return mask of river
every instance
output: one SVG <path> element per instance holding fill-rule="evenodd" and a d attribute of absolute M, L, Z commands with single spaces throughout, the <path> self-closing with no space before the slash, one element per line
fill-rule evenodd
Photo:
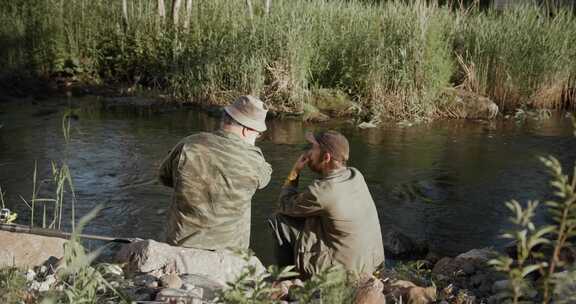
<path fill-rule="evenodd" d="M 452 255 L 474 248 L 503 245 L 497 235 L 510 226 L 508 220 L 510 214 L 504 204 L 509 199 L 522 201 L 550 198 L 548 175 L 537 157 L 541 155 L 555 155 L 570 171 L 576 159 L 576 140 L 573 136 L 570 120 L 561 113 L 549 119 L 500 119 L 493 122 L 446 120 L 406 127 L 391 123 L 375 129 L 359 129 L 348 123 L 312 125 L 293 119 L 273 120 L 269 122 L 269 130 L 258 143 L 274 170 L 270 185 L 253 197 L 251 247 L 266 264 L 272 262 L 272 238 L 264 221 L 275 209 L 275 203 L 281 183 L 304 146 L 304 131 L 334 128 L 347 136 L 351 144 L 350 165 L 359 169 L 364 175 L 377 206 L 383 232 L 394 230 L 427 244 L 431 250 L 442 255 Z M 156 174 L 160 161 L 175 143 L 183 137 L 196 132 L 214 130 L 218 125 L 218 119 L 198 109 L 185 107 L 109 107 L 93 96 L 80 99 L 0 102 L 0 174 L 0 185 L 6 193 L 5 201 L 8 207 L 19 212 L 19 223 L 28 224 L 30 220 L 29 208 L 21 201 L 32 197 L 34 169 L 36 163 L 40 197 L 54 197 L 54 188 L 49 181 L 51 174 L 50 161 L 66 159 L 72 171 L 77 202 L 75 209 L 78 216 L 85 214 L 97 205 L 102 203 L 103 209 L 84 231 L 113 236 L 162 239 L 171 191 L 157 183 Z M 70 144 L 64 144 L 62 130 L 62 114 L 71 105 L 74 109 Z M 69 230 L 71 204 L 65 204 L 63 228 Z M 307 170 L 300 184 L 308 183 L 313 177 Z M 41 224 L 41 209 L 37 209 L 35 224 Z M 538 220 L 542 221 L 544 217 L 541 211 Z"/>

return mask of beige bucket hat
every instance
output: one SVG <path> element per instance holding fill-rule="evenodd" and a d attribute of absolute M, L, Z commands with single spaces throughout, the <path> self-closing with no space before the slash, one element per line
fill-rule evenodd
<path fill-rule="evenodd" d="M 229 115 L 236 121 L 242 125 L 260 132 L 264 132 L 267 128 L 265 122 L 266 115 L 268 111 L 262 101 L 254 96 L 246 95 L 247 96 L 242 96 L 235 100 L 232 104 L 225 107 L 224 110 Z"/>

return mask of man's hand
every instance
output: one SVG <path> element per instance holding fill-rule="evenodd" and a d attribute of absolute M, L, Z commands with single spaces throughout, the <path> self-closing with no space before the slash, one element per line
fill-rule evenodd
<path fill-rule="evenodd" d="M 284 183 L 284 186 L 291 186 L 296 187 L 298 186 L 299 176 L 300 173 L 307 164 L 309 162 L 309 158 L 308 153 L 303 153 L 294 164 L 292 169 L 289 174 Z"/>
<path fill-rule="evenodd" d="M 299 174 L 302 171 L 309 161 L 309 158 L 308 153 L 303 153 L 294 164 L 293 167 L 292 171 L 294 171 Z"/>

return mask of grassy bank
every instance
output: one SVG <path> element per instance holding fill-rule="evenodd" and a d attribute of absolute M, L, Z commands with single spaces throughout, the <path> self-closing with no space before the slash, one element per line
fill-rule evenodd
<path fill-rule="evenodd" d="M 440 114 L 445 102 L 440 96 L 443 88 L 458 86 L 491 97 L 505 110 L 527 105 L 551 108 L 575 107 L 574 89 L 576 85 L 576 19 L 572 13 L 561 11 L 551 18 L 538 7 L 520 7 L 502 12 L 476 9 L 452 9 L 417 1 L 409 5 L 395 0 L 372 5 L 362 1 L 273 1 L 268 15 L 262 1 L 253 1 L 252 14 L 248 13 L 245 1 L 214 0 L 210 1 L 192 1 L 190 25 L 173 26 L 168 0 L 165 18 L 158 16 L 157 1 L 127 0 L 127 23 L 123 22 L 121 1 L 89 0 L 18 0 L 0 3 L 0 65 L 4 67 L 1 74 L 11 76 L 25 74 L 48 78 L 57 75 L 75 75 L 84 80 L 109 83 L 127 83 L 156 88 L 171 94 L 179 100 L 206 103 L 223 103 L 242 93 L 261 95 L 277 111 L 301 112 L 318 99 L 326 101 L 325 95 L 345 96 L 363 109 L 361 115 L 368 117 L 381 114 L 396 118 L 434 117 Z M 179 15 L 181 21 L 187 19 L 184 7 Z"/>

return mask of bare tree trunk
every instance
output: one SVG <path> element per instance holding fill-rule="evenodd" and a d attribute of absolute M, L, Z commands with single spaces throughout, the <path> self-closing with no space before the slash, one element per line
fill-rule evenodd
<path fill-rule="evenodd" d="M 253 10 L 252 1 L 250 0 L 246 0 L 247 9 L 247 13 L 250 20 L 252 23 L 253 17 Z"/>
<path fill-rule="evenodd" d="M 189 30 L 190 26 L 190 22 L 192 10 L 192 0 L 186 0 L 186 13 L 184 23 L 184 28 L 185 30 Z"/>
<path fill-rule="evenodd" d="M 161 22 L 165 21 L 164 20 L 166 15 L 165 10 L 165 5 L 164 0 L 158 0 L 158 15 Z"/>
<path fill-rule="evenodd" d="M 128 15 L 127 0 L 123 0 L 122 3 L 122 11 L 123 27 L 125 31 L 128 27 Z"/>
<path fill-rule="evenodd" d="M 269 15 L 271 7 L 271 4 L 272 0 L 265 0 L 265 14 L 268 15 Z"/>
<path fill-rule="evenodd" d="M 181 0 L 173 0 L 172 13 L 172 18 L 174 27 L 178 27 L 179 25 L 179 17 L 181 4 Z"/>

